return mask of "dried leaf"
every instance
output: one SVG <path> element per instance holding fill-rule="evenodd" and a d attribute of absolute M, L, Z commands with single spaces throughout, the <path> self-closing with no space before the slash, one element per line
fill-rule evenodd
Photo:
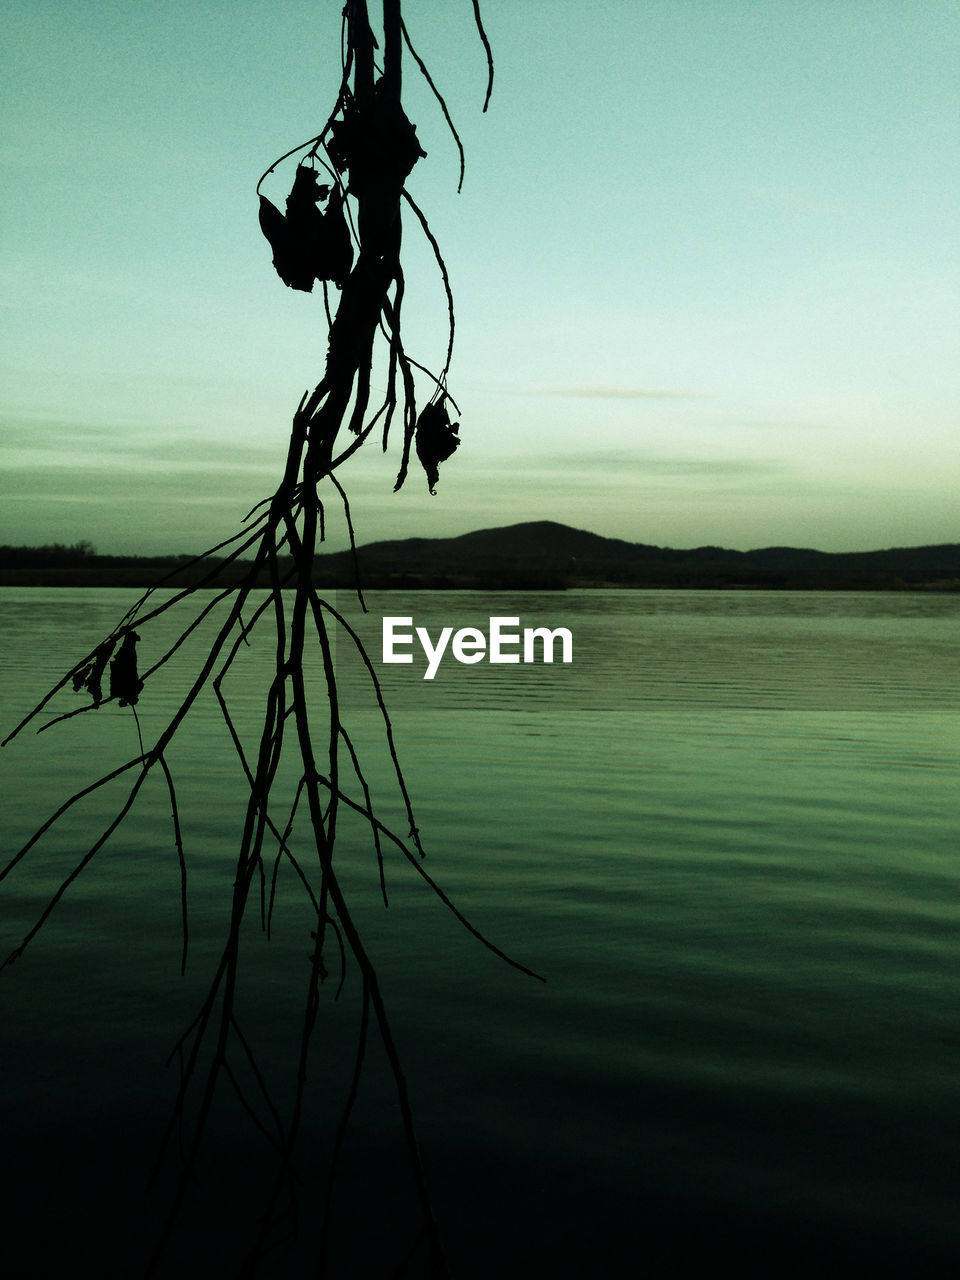
<path fill-rule="evenodd" d="M 328 152 L 337 170 L 349 172 L 351 194 L 367 196 L 372 192 L 400 188 L 418 160 L 426 156 L 416 136 L 416 129 L 398 103 L 383 93 L 382 82 L 377 82 L 372 104 L 363 113 L 351 97 L 345 105 L 342 119 L 332 122 Z"/>
<path fill-rule="evenodd" d="M 312 272 L 306 271 L 294 237 L 284 215 L 265 197 L 261 195 L 259 220 L 261 228 L 273 251 L 273 264 L 282 281 L 289 287 L 308 292 L 312 291 L 314 277 Z"/>
<path fill-rule="evenodd" d="M 135 705 L 138 701 L 143 684 L 138 675 L 137 665 L 136 644 L 140 637 L 134 631 L 127 631 L 116 654 L 110 664 L 110 696 L 118 698 L 120 706 Z"/>
<path fill-rule="evenodd" d="M 103 700 L 102 685 L 102 677 L 115 642 L 114 638 L 108 638 L 96 650 L 92 661 L 73 676 L 73 686 L 75 693 L 85 688 L 91 695 L 95 707 L 99 706 Z"/>
<path fill-rule="evenodd" d="M 426 474 L 430 493 L 435 495 L 435 488 L 439 478 L 438 468 L 440 463 L 448 459 L 459 446 L 458 423 L 451 423 L 446 406 L 446 396 L 442 395 L 439 399 L 428 404 L 419 415 L 416 428 L 415 442 L 417 455 Z"/>
<path fill-rule="evenodd" d="M 288 287 L 312 293 L 314 280 L 331 280 L 341 287 L 349 274 L 353 259 L 353 247 L 343 208 L 343 196 L 338 189 L 332 192 L 329 185 L 319 183 L 317 172 L 305 165 L 299 165 L 287 201 L 285 215 L 264 196 L 260 196 L 260 226 L 272 249 L 275 269 Z M 329 197 L 327 212 L 320 212 L 318 202 Z"/>

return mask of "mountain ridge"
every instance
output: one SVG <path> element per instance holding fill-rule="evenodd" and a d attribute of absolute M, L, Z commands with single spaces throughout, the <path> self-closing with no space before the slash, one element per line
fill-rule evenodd
<path fill-rule="evenodd" d="M 447 538 L 415 538 L 368 543 L 356 549 L 362 580 L 404 579 L 403 585 L 458 586 L 468 577 L 473 585 L 564 587 L 588 586 L 804 589 L 960 589 L 960 544 L 942 544 L 861 552 L 823 552 L 811 548 L 767 547 L 737 552 L 713 545 L 675 549 L 611 538 L 551 521 L 537 521 L 473 531 Z M 317 557 L 318 571 L 337 577 L 352 567 L 352 552 L 340 552 Z"/>
<path fill-rule="evenodd" d="M 824 552 L 812 548 L 773 546 L 735 552 L 712 544 L 682 550 L 608 537 L 553 521 L 532 521 L 438 538 L 414 537 L 365 543 L 355 551 L 364 588 L 489 589 L 555 589 L 585 587 L 823 590 L 960 590 L 960 544 L 934 544 L 861 552 Z M 93 586 L 152 586 L 175 570 L 175 586 L 197 582 L 215 566 L 215 560 L 192 561 L 190 556 L 144 557 L 97 555 L 87 543 L 72 546 L 0 547 L 0 585 Z M 317 556 L 316 576 L 319 587 L 352 587 L 355 583 L 354 553 L 348 550 Z M 244 562 L 230 568 L 225 585 L 241 580 L 250 566 Z"/>

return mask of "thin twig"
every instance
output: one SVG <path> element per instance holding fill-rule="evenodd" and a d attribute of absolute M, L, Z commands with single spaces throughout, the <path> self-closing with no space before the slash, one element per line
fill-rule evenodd
<path fill-rule="evenodd" d="M 171 803 L 173 830 L 180 874 L 182 933 L 181 975 L 185 974 L 186 970 L 189 934 L 188 919 L 187 872 L 175 788 L 172 777 L 163 753 L 159 753 L 158 760 L 167 783 Z"/>

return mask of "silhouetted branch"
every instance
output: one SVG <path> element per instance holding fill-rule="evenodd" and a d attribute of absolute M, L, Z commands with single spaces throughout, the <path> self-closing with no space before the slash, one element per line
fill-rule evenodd
<path fill-rule="evenodd" d="M 431 247 L 440 270 L 446 296 L 448 309 L 449 329 L 448 347 L 442 372 L 437 380 L 438 388 L 445 388 L 445 379 L 451 365 L 454 342 L 455 323 L 453 295 L 446 266 L 438 244 L 429 227 L 426 217 L 405 189 L 402 195 L 416 216 Z"/>
<path fill-rule="evenodd" d="M 410 39 L 406 26 L 401 21 L 401 29 L 407 48 L 417 65 L 426 82 L 437 100 L 457 147 L 459 158 L 459 167 L 458 194 L 462 189 L 465 170 L 465 156 L 461 140 L 455 127 L 444 99 L 434 82 L 425 64 L 419 56 Z"/>
<path fill-rule="evenodd" d="M 486 113 L 492 93 L 494 73 L 494 66 L 492 52 L 482 21 L 479 4 L 479 0 L 472 0 L 476 25 L 487 57 L 488 73 L 488 81 L 482 111 Z"/>
<path fill-rule="evenodd" d="M 171 817 L 180 873 L 182 933 L 183 941 L 181 957 L 181 975 L 185 974 L 186 970 L 189 934 L 188 922 L 187 873 L 175 788 L 171 774 L 162 752 L 158 759 L 166 781 L 171 803 Z"/>
<path fill-rule="evenodd" d="M 421 1222 L 414 1248 L 426 1242 L 435 1276 L 448 1274 L 416 1136 L 411 1099 L 377 974 L 333 861 L 341 812 L 357 813 L 370 829 L 383 905 L 387 905 L 384 840 L 395 846 L 469 933 L 505 962 L 535 978 L 472 926 L 422 866 L 424 853 L 378 677 L 355 629 L 315 588 L 314 563 L 326 532 L 318 485 L 328 478 L 340 497 L 356 568 L 356 538 L 347 493 L 334 472 L 363 445 L 381 421 L 384 450 L 398 406 L 404 422 L 398 488 L 405 477 L 414 443 L 432 491 L 438 463 L 456 447 L 450 439 L 428 441 L 445 412 L 454 338 L 453 296 L 444 259 L 422 211 L 405 190 L 406 177 L 425 154 L 401 103 L 403 50 L 407 48 L 437 100 L 458 148 L 463 185 L 464 151 L 447 107 L 404 26 L 400 0 L 382 0 L 382 41 L 373 34 L 366 0 L 345 0 L 342 29 L 342 76 L 333 109 L 318 134 L 274 160 L 257 183 L 263 227 L 283 282 L 308 293 L 321 283 L 328 331 L 325 363 L 318 385 L 303 394 L 293 415 L 283 472 L 275 493 L 253 506 L 239 531 L 172 571 L 142 595 L 105 639 L 70 669 L 7 736 L 9 743 L 72 682 L 91 702 L 52 717 L 42 729 L 114 701 L 132 706 L 153 696 L 157 673 L 189 658 L 188 642 L 216 612 L 216 629 L 159 734 L 132 759 L 78 790 L 56 809 L 0 871 L 2 882 L 77 803 L 133 770 L 138 770 L 116 811 L 60 884 L 3 969 L 22 955 L 70 888 L 126 818 L 155 765 L 164 776 L 179 872 L 182 974 L 188 959 L 188 861 L 169 749 L 203 694 L 212 695 L 246 788 L 231 885 L 229 922 L 198 1010 L 169 1053 L 180 1075 L 150 1181 L 155 1183 L 176 1135 L 181 1167 L 146 1274 L 157 1275 L 191 1185 L 222 1080 L 275 1154 L 276 1166 L 241 1272 L 252 1277 L 278 1228 L 296 1222 L 295 1155 L 307 1098 L 310 1054 L 332 952 L 340 968 L 333 999 L 339 999 L 350 970 L 359 976 L 360 1022 L 350 1083 L 334 1134 L 321 1226 L 321 1274 L 327 1254 L 334 1180 L 362 1075 L 371 1029 L 378 1033 L 392 1075 Z M 244 952 L 244 923 L 259 897 L 259 927 L 271 938 L 282 861 L 286 860 L 309 907 L 311 949 L 305 982 L 292 1102 L 283 1115 L 237 1014 L 238 987 L 249 965 Z M 364 766 L 341 711 L 331 633 L 349 636 L 368 674 L 409 829 L 405 840 L 377 819 Z M 439 266 L 447 303 L 449 336 L 439 376 L 405 352 L 403 334 L 402 204 L 416 216 Z M 245 746 L 224 686 L 256 632 L 272 637 L 272 671 L 264 690 L 257 742 Z M 177 618 L 177 635 L 139 676 L 135 645 L 159 619 Z M 260 192 L 264 181 L 294 156 L 299 158 L 284 213 Z M 297 761 L 296 784 L 282 831 L 275 821 L 282 761 Z M 315 651 L 321 656 L 325 706 L 312 705 L 304 660 Z M 388 384 L 378 405 L 371 369 L 385 340 Z M 485 111 L 493 80 L 493 59 L 475 0 L 474 15 L 489 67 Z M 417 374 L 431 382 L 425 410 L 417 415 Z M 178 589 L 175 582 L 200 567 L 200 578 Z M 158 603 L 154 592 L 169 583 L 173 594 Z M 265 576 L 268 583 L 262 601 L 252 593 Z"/>

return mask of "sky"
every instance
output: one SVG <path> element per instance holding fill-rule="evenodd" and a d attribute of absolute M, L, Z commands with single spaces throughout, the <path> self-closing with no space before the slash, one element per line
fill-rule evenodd
<path fill-rule="evenodd" d="M 404 0 L 405 25 L 451 111 L 466 152 L 466 178 L 458 195 L 458 153 L 434 99 L 408 60 L 404 99 L 426 153 L 407 183 L 443 250 L 456 300 L 456 347 L 448 386 L 460 409 L 461 444 L 432 497 L 418 468 L 396 494 L 397 440 L 385 456 L 373 440 L 342 469 L 359 541 L 456 534 L 528 520 L 553 520 L 626 540 L 673 547 L 794 545 L 839 551 L 960 541 L 960 5 L 946 0 L 481 0 L 496 69 L 490 108 L 482 113 L 487 68 L 469 0 Z M 340 0 L 3 0 L 0 251 L 0 543 L 92 542 L 100 553 L 196 553 L 226 538 L 279 480 L 293 410 L 322 374 L 326 334 L 322 298 L 283 287 L 257 223 L 256 181 L 277 156 L 318 133 L 334 102 L 340 74 Z M 447 338 L 445 294 L 430 251 L 412 218 L 405 226 L 406 349 L 425 366 L 442 367 Z M 292 160 L 268 179 L 263 191 L 281 206 L 293 176 Z M 330 550 L 344 546 L 344 522 L 333 497 L 328 505 Z"/>

